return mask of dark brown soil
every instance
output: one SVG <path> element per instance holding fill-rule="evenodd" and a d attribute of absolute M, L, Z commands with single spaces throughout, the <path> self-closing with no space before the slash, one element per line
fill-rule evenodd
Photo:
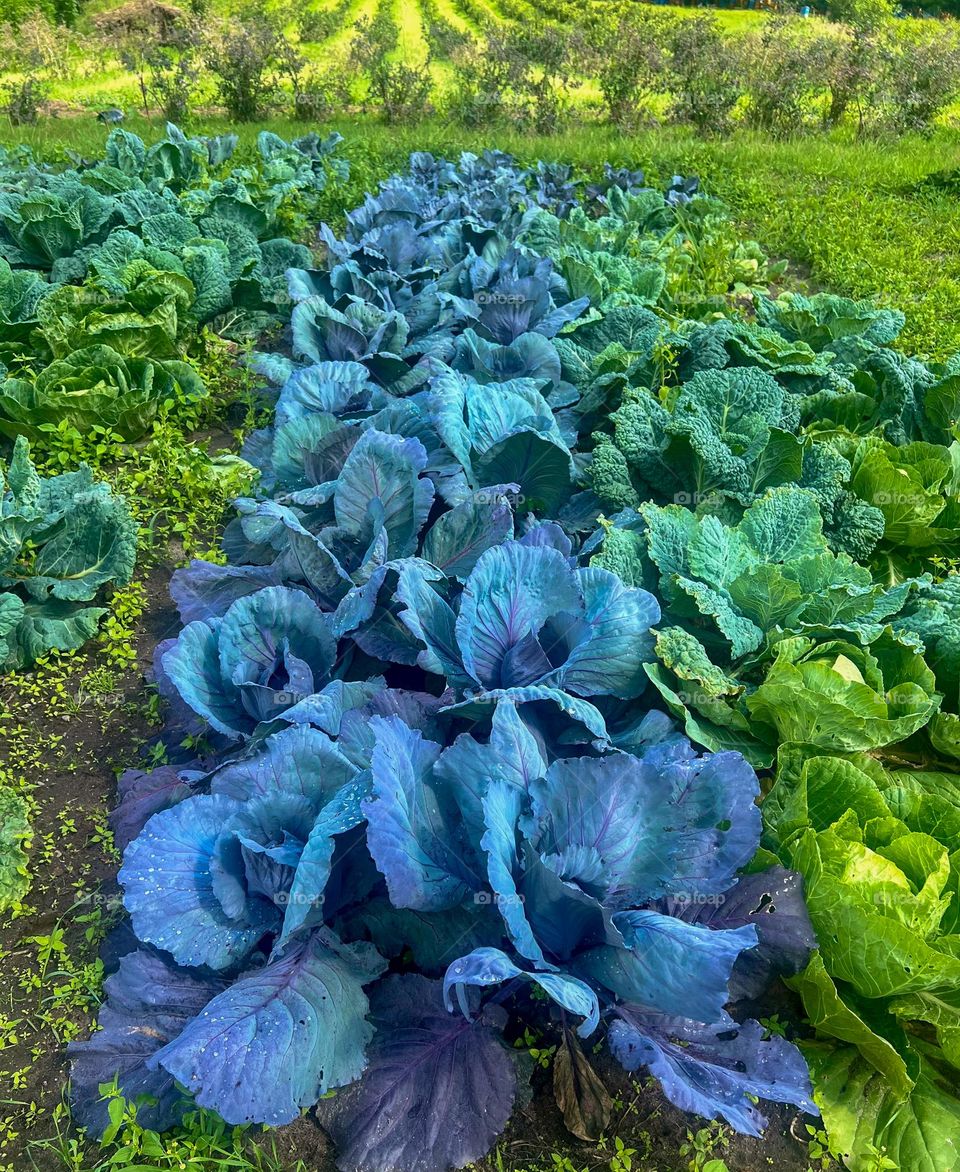
<path fill-rule="evenodd" d="M 64 1097 L 67 1077 L 61 1041 L 88 1033 L 97 1006 L 81 992 L 51 1000 L 51 994 L 77 970 L 96 963 L 98 924 L 86 918 L 92 915 L 106 928 L 117 913 L 116 861 L 98 839 L 113 800 L 116 772 L 137 762 L 139 747 L 156 734 L 142 712 L 146 683 L 144 676 L 156 643 L 177 630 L 178 620 L 166 589 L 174 563 L 172 550 L 143 580 L 148 600 L 136 632 L 137 667 L 117 674 L 105 695 L 91 690 L 108 659 L 98 646 L 74 661 L 59 696 L 31 687 L 49 673 L 20 673 L 0 686 L 0 769 L 30 786 L 37 807 L 33 814 L 32 886 L 26 898 L 27 913 L 0 926 L 0 1014 L 18 1022 L 17 1042 L 0 1051 L 0 1118 L 10 1112 L 0 1135 L 0 1168 L 10 1159 L 14 1170 L 64 1166 L 44 1161 L 30 1142 L 52 1135 L 51 1114 Z M 48 937 L 61 930 L 64 947 L 42 970 L 35 938 Z M 14 1085 L 11 1074 L 24 1071 Z"/>

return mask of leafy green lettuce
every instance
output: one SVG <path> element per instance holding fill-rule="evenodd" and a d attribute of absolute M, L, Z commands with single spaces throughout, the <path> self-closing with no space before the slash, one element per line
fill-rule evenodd
<path fill-rule="evenodd" d="M 194 402 L 207 394 L 201 378 L 189 364 L 175 359 L 163 360 L 125 356 L 108 345 L 97 345 L 80 349 L 50 363 L 35 377 L 9 377 L 0 382 L 0 432 L 12 437 L 23 435 L 34 441 L 63 427 L 83 433 L 95 427 L 105 428 L 127 440 L 140 439 L 156 418 L 179 403 Z"/>
<path fill-rule="evenodd" d="M 885 769 L 870 755 L 829 756 L 809 745 L 791 744 L 781 748 L 775 785 L 763 804 L 766 847 L 785 864 L 803 873 L 807 904 L 821 949 L 801 975 L 788 981 L 800 994 L 817 1039 L 806 1050 L 817 1077 L 818 1099 L 830 1132 L 853 1172 L 872 1167 L 873 1151 L 880 1150 L 898 1168 L 934 1172 L 957 1167 L 960 1126 L 960 903 L 960 774 Z"/>

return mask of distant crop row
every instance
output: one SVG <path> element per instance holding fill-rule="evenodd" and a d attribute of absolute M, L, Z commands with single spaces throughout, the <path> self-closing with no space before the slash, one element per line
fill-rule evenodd
<path fill-rule="evenodd" d="M 721 134 L 741 125 L 784 136 L 847 124 L 864 135 L 930 131 L 960 96 L 960 34 L 946 23 L 895 21 L 851 26 L 795 18 L 757 19 L 734 35 L 709 16 L 681 16 L 643 4 L 608 4 L 567 19 L 559 1 L 546 9 L 523 0 L 502 0 L 496 12 L 485 0 L 425 0 L 403 8 L 403 30 L 393 3 L 358 4 L 342 0 L 323 10 L 275 9 L 269 18 L 252 14 L 221 21 L 215 13 L 170 15 L 144 0 L 140 8 L 108 10 L 89 34 L 74 33 L 66 53 L 54 27 L 36 18 L 5 30 L 5 45 L 20 71 L 6 81 L 6 112 L 15 123 L 29 123 L 42 116 L 46 97 L 87 92 L 90 100 L 144 110 L 180 122 L 212 104 L 247 122 L 285 108 L 307 121 L 358 110 L 374 111 L 388 121 L 413 121 L 434 111 L 467 125 L 512 125 L 545 133 L 579 120 L 605 120 L 626 128 L 666 122 L 692 125 L 703 134 Z"/>
<path fill-rule="evenodd" d="M 187 358 L 191 340 L 206 325 L 234 338 L 256 337 L 286 317 L 286 268 L 310 262 L 310 250 L 286 237 L 278 217 L 282 203 L 297 196 L 304 208 L 342 164 L 328 158 L 338 142 L 310 136 L 290 145 L 271 135 L 261 136 L 256 164 L 230 166 L 236 136 L 201 141 L 187 138 L 171 126 L 166 137 L 148 150 L 133 136 L 114 135 L 100 170 L 55 172 L 21 156 L 0 160 L 0 435 L 16 442 L 0 500 L 0 670 L 28 665 L 52 651 L 75 650 L 91 637 L 106 612 L 103 603 L 108 588 L 129 581 L 134 566 L 136 528 L 125 506 L 84 468 L 41 480 L 29 459 L 28 442 L 48 458 L 81 442 L 99 442 L 106 451 L 142 439 L 169 415 L 188 423 L 208 389 Z"/>

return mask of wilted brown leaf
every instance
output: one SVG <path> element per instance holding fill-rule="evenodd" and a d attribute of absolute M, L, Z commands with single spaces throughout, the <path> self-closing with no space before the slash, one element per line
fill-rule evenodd
<path fill-rule="evenodd" d="M 574 1033 L 565 1028 L 563 1041 L 554 1058 L 553 1077 L 555 1098 L 562 1111 L 566 1127 L 580 1139 L 596 1141 L 609 1123 L 613 1105 L 611 1097 L 584 1054 Z"/>

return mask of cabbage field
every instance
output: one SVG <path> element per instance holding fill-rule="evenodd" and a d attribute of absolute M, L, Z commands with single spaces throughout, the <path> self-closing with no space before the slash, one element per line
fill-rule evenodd
<path fill-rule="evenodd" d="M 413 151 L 393 173 L 379 173 L 361 134 L 185 131 L 172 122 L 144 137 L 106 120 L 97 150 L 0 148 L 0 954 L 0 1170 L 478 1172 L 822 1170 L 946 1172 L 960 1165 L 960 357 L 943 352 L 950 323 L 916 357 L 917 307 L 832 293 L 766 250 L 700 176 L 514 155 L 499 149 Z M 415 10 L 454 22 L 454 6 L 436 0 Z"/>

